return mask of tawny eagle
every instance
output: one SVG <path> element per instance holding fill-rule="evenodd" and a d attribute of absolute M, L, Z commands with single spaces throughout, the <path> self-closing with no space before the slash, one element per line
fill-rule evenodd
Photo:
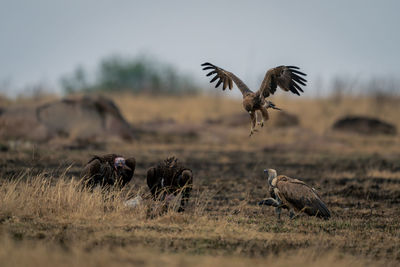
<path fill-rule="evenodd" d="M 273 169 L 263 170 L 268 177 L 268 183 L 270 187 L 270 193 L 272 197 L 259 202 L 259 205 L 267 205 L 276 207 L 276 212 L 279 220 L 282 207 L 289 209 L 291 219 L 294 215 L 294 211 L 299 212 L 303 212 L 311 216 L 316 216 L 321 218 L 328 219 L 331 215 L 329 210 L 318 194 L 315 189 L 309 186 L 300 180 L 288 177 L 289 176 L 281 175 L 277 176 L 277 172 Z"/>
<path fill-rule="evenodd" d="M 278 86 L 285 91 L 290 91 L 298 96 L 303 90 L 300 85 L 306 86 L 307 80 L 300 76 L 306 76 L 306 74 L 300 71 L 298 67 L 294 66 L 280 66 L 270 69 L 266 72 L 265 76 L 258 91 L 255 93 L 248 88 L 245 83 L 232 73 L 207 62 L 202 64 L 204 70 L 211 70 L 206 76 L 216 75 L 210 80 L 210 83 L 217 81 L 216 88 L 221 84 L 224 91 L 226 88 L 233 89 L 233 82 L 234 82 L 243 95 L 243 108 L 250 114 L 251 124 L 250 137 L 255 131 L 256 123 L 263 127 L 265 121 L 269 119 L 267 108 L 279 109 L 272 102 L 265 99 L 269 96 L 274 94 Z M 257 110 L 261 111 L 261 121 L 257 123 Z"/>

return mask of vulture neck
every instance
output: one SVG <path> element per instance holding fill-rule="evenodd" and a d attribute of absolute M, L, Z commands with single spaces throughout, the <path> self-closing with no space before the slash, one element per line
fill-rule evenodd
<path fill-rule="evenodd" d="M 268 182 L 270 186 L 275 187 L 276 185 L 276 180 L 274 180 L 277 176 L 276 172 L 269 172 L 268 175 Z"/>

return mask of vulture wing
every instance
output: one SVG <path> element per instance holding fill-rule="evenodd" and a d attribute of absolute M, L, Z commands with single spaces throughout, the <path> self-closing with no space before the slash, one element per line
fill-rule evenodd
<path fill-rule="evenodd" d="M 84 184 L 83 185 L 88 187 L 91 188 L 96 185 L 100 185 L 103 186 L 103 185 L 108 183 L 109 179 L 112 174 L 112 170 L 111 167 L 106 164 L 102 163 L 98 158 L 93 158 L 88 162 L 84 168 L 81 173 L 81 177 Z"/>
<path fill-rule="evenodd" d="M 93 186 L 97 184 L 104 186 L 105 185 L 113 185 L 115 181 L 114 168 L 113 170 L 114 159 L 120 155 L 113 154 L 107 154 L 102 156 L 93 156 L 86 165 L 81 173 L 81 177 L 84 178 L 85 183 L 89 186 Z"/>
<path fill-rule="evenodd" d="M 272 186 L 269 186 L 269 193 L 271 198 L 272 196 L 272 198 L 276 199 L 276 195 Z"/>
<path fill-rule="evenodd" d="M 320 198 L 314 189 L 313 189 L 303 182 L 299 180 L 290 178 L 285 176 L 280 176 L 276 186 L 279 191 L 279 197 L 281 197 L 282 201 L 286 202 L 300 211 L 303 211 L 307 214 L 311 216 L 316 216 L 324 218 L 330 218 L 330 212 L 326 205 Z"/>
<path fill-rule="evenodd" d="M 285 91 L 290 91 L 296 95 L 300 95 L 299 91 L 300 92 L 304 92 L 300 85 L 305 86 L 307 81 L 302 76 L 306 76 L 306 73 L 300 72 L 298 67 L 294 66 L 279 66 L 268 70 L 265 75 L 264 79 L 258 92 L 265 98 L 275 93 L 277 86 L 278 86 Z"/>
<path fill-rule="evenodd" d="M 275 193 L 273 187 L 271 186 L 269 186 L 269 193 L 272 199 L 277 200 L 275 199 L 279 198 Z M 281 205 L 281 208 L 285 209 L 289 209 L 289 208 L 286 204 L 282 204 L 284 205 Z M 269 199 L 264 200 L 267 202 L 263 204 L 265 205 L 269 205 L 268 202 L 270 203 L 272 202 L 267 200 Z M 273 203 L 272 206 L 274 206 Z"/>
<path fill-rule="evenodd" d="M 209 76 L 216 74 L 215 75 L 210 81 L 210 83 L 214 82 L 214 81 L 218 80 L 216 85 L 215 88 L 217 88 L 222 82 L 224 91 L 227 88 L 232 89 L 233 87 L 233 82 L 236 82 L 235 83 L 238 88 L 242 93 L 243 96 L 253 92 L 247 87 L 245 83 L 232 73 L 225 70 L 214 65 L 210 63 L 207 62 L 200 65 L 204 67 L 203 70 L 212 70 L 206 75 Z"/>
<path fill-rule="evenodd" d="M 81 177 L 83 178 L 83 177 L 87 179 L 91 179 L 96 175 L 100 174 L 101 170 L 101 165 L 100 161 L 94 158 L 95 159 L 91 159 L 84 168 L 81 173 Z"/>
<path fill-rule="evenodd" d="M 126 162 L 126 164 L 132 171 L 133 172 L 135 171 L 136 163 L 135 157 L 134 159 L 133 157 L 131 158 L 126 159 L 125 164 Z"/>

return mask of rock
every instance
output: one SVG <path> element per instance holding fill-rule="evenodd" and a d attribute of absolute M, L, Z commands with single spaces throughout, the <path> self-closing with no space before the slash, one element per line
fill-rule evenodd
<path fill-rule="evenodd" d="M 124 202 L 124 206 L 131 208 L 136 208 L 143 205 L 143 200 L 141 196 L 137 196 L 137 197 L 130 199 Z"/>
<path fill-rule="evenodd" d="M 337 120 L 333 125 L 331 129 L 339 131 L 351 132 L 360 134 L 371 135 L 381 134 L 386 135 L 394 135 L 398 132 L 394 125 L 376 118 L 374 118 L 363 116 L 347 116 Z"/>
<path fill-rule="evenodd" d="M 12 107 L 5 108 L 3 112 L 0 116 L 0 138 L 10 140 L 20 140 L 20 139 L 32 141 L 44 141 L 49 139 L 49 134 L 45 126 L 39 123 L 36 116 L 36 106 L 10 106 Z"/>
<path fill-rule="evenodd" d="M 104 137 L 111 136 L 117 136 L 128 141 L 133 138 L 133 131 L 130 126 L 122 116 L 119 110 L 111 100 L 101 96 L 83 96 L 85 97 L 65 99 L 44 105 L 37 108 L 37 115 L 39 122 L 45 125 L 52 135 L 70 136 L 76 139 L 88 139 L 100 136 Z"/>
<path fill-rule="evenodd" d="M 6 108 L 0 116 L 0 137 L 14 139 L 23 139 L 35 141 L 48 141 L 54 139 L 83 140 L 91 141 L 108 139 L 114 137 L 125 140 L 130 140 L 134 138 L 133 130 L 123 117 L 117 107 L 111 100 L 101 96 L 85 96 L 81 97 L 67 98 L 42 105 L 22 106 Z"/>

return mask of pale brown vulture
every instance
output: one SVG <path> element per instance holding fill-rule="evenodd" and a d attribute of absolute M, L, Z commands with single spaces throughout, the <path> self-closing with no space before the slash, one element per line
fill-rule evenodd
<path fill-rule="evenodd" d="M 283 175 L 277 176 L 275 169 L 266 169 L 264 171 L 268 177 L 268 183 L 271 189 L 270 193 L 272 197 L 259 202 L 259 205 L 267 205 L 276 207 L 276 212 L 279 220 L 280 218 L 281 208 L 286 208 L 290 210 L 291 219 L 294 215 L 293 211 L 306 213 L 310 216 L 316 216 L 321 218 L 328 219 L 331 215 L 329 210 L 318 194 L 315 189 L 309 186 L 300 180 Z"/>
<path fill-rule="evenodd" d="M 178 211 L 183 211 L 189 199 L 193 184 L 193 175 L 191 170 L 185 167 L 179 162 L 177 158 L 173 157 L 168 157 L 167 159 L 161 162 L 155 166 L 148 169 L 147 174 L 147 183 L 152 195 L 155 200 L 163 200 L 169 198 L 173 195 L 175 196 L 182 193 L 181 204 Z"/>
<path fill-rule="evenodd" d="M 279 66 L 268 70 L 265 75 L 264 79 L 259 90 L 255 93 L 248 88 L 245 83 L 232 73 L 207 62 L 202 64 L 204 70 L 211 70 L 206 76 L 216 75 L 210 80 L 210 83 L 217 81 L 216 88 L 221 84 L 223 85 L 222 89 L 225 90 L 226 88 L 233 89 L 233 82 L 234 82 L 243 95 L 243 108 L 250 114 L 251 124 L 250 137 L 255 131 L 256 123 L 263 127 L 265 121 L 269 119 L 267 108 L 279 109 L 270 101 L 264 99 L 275 93 L 276 89 L 278 86 L 285 91 L 290 91 L 298 96 L 303 90 L 300 85 L 305 86 L 307 81 L 302 76 L 306 76 L 306 74 L 299 71 L 299 68 L 295 66 Z M 261 112 L 261 121 L 257 123 L 257 110 Z"/>
<path fill-rule="evenodd" d="M 126 185 L 132 178 L 134 174 L 136 163 L 135 158 L 131 158 L 125 159 L 121 155 L 113 154 L 108 154 L 101 156 L 93 156 L 88 162 L 85 166 L 81 173 L 82 178 L 85 186 L 92 188 L 96 186 L 106 187 L 115 186 L 122 187 Z"/>

